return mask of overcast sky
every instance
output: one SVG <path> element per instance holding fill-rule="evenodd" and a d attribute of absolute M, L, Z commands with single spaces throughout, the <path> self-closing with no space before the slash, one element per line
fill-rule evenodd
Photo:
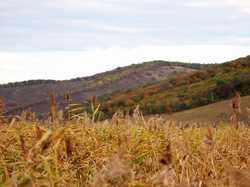
<path fill-rule="evenodd" d="M 33 79 L 66 79 L 85 76 L 134 63 L 158 59 L 175 61 L 215 63 L 231 60 L 243 56 L 250 55 L 250 0 L 0 0 L 0 83 Z"/>

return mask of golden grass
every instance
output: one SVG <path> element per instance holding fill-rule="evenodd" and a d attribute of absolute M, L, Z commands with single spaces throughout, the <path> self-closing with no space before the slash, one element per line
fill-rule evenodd
<path fill-rule="evenodd" d="M 58 119 L 56 118 L 58 117 L 57 114 L 58 114 L 57 107 L 56 97 L 54 93 L 50 93 L 49 95 L 50 101 L 50 113 L 51 121 L 53 122 Z"/>
<path fill-rule="evenodd" d="M 35 123 L 22 121 L 13 123 L 12 125 L 4 124 L 0 125 L 0 186 L 105 186 L 131 186 L 138 187 L 163 186 L 188 187 L 209 186 L 214 187 L 231 186 L 250 187 L 250 173 L 249 169 L 250 159 L 250 128 L 240 125 L 237 130 L 230 124 L 220 124 L 218 128 L 206 127 L 192 127 L 191 123 L 188 128 L 179 128 L 174 121 L 165 121 L 161 118 L 154 117 L 145 120 L 138 112 L 131 118 L 121 118 L 117 117 L 113 120 L 94 123 L 88 118 L 65 124 L 44 125 L 40 126 Z"/>
<path fill-rule="evenodd" d="M 3 115 L 5 111 L 5 103 L 4 98 L 0 96 L 0 122 L 3 121 Z"/>

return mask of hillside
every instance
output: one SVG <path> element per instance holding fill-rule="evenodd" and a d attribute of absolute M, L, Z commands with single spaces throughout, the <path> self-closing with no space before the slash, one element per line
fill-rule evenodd
<path fill-rule="evenodd" d="M 207 65 L 195 64 L 188 64 L 175 62 L 153 61 L 154 62 L 149 62 L 115 69 L 115 70 L 103 73 L 88 77 L 78 78 L 70 80 L 61 81 L 49 80 L 33 80 L 22 82 L 0 85 L 0 96 L 5 97 L 6 103 L 7 113 L 16 113 L 28 108 L 32 108 L 33 111 L 45 113 L 49 111 L 48 95 L 51 91 L 57 94 L 57 101 L 62 108 L 65 93 L 70 92 L 74 102 L 81 102 L 93 96 L 97 96 L 105 94 L 108 94 L 119 91 L 121 92 L 136 88 L 136 87 L 154 83 L 167 78 L 175 77 L 176 75 L 188 73 L 196 71 L 201 68 L 205 67 Z"/>
<path fill-rule="evenodd" d="M 209 104 L 228 99 L 233 97 L 235 91 L 239 91 L 243 96 L 250 95 L 250 56 L 247 57 L 224 63 L 203 68 L 198 71 L 187 74 L 181 74 L 177 77 L 166 79 L 162 81 L 141 87 L 125 92 L 115 93 L 104 100 L 100 100 L 103 104 L 103 111 L 108 114 L 111 115 L 119 109 L 129 113 L 138 105 L 139 105 L 144 114 L 149 114 L 170 113 L 185 110 Z"/>
<path fill-rule="evenodd" d="M 225 101 L 219 102 L 212 104 L 184 111 L 175 113 L 173 115 L 169 116 L 165 116 L 166 118 L 178 121 L 201 122 L 207 122 L 226 121 L 230 119 L 230 117 L 233 113 L 231 106 L 231 100 L 227 100 Z M 246 109 L 247 107 L 250 108 L 250 96 L 245 96 L 247 97 L 243 97 L 241 102 L 242 104 L 241 108 L 242 108 L 241 120 L 244 121 L 248 114 L 249 115 Z"/>

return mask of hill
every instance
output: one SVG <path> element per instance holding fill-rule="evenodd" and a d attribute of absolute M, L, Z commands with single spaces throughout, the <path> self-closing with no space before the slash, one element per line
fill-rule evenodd
<path fill-rule="evenodd" d="M 115 93 L 104 100 L 99 101 L 104 103 L 103 105 L 103 111 L 108 114 L 111 115 L 119 109 L 126 112 L 131 112 L 138 105 L 139 105 L 144 114 L 155 114 L 176 112 L 201 106 L 225 100 L 233 97 L 235 91 L 239 91 L 243 96 L 250 95 L 250 56 L 247 57 L 238 59 L 221 64 L 206 67 L 194 72 L 191 72 L 187 74 L 181 74 L 176 77 L 168 78 L 164 80 L 124 92 Z"/>
<path fill-rule="evenodd" d="M 78 78 L 70 80 L 61 81 L 49 80 L 33 80 L 2 85 L 0 85 L 0 96 L 4 97 L 6 101 L 7 114 L 10 113 L 17 113 L 28 108 L 32 108 L 33 111 L 45 113 L 49 111 L 48 93 L 53 92 L 57 94 L 57 101 L 62 108 L 65 94 L 70 92 L 72 98 L 74 102 L 82 102 L 93 96 L 97 96 L 105 94 L 107 95 L 119 91 L 121 92 L 136 88 L 136 87 L 157 82 L 164 79 L 177 76 L 181 73 L 183 74 L 196 71 L 201 68 L 202 68 L 208 65 L 196 64 L 191 64 L 175 62 L 156 61 L 139 64 L 135 64 L 126 67 L 120 68 L 107 72 L 88 77 Z"/>

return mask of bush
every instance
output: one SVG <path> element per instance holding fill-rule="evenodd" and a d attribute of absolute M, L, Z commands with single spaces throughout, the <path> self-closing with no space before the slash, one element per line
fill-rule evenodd
<path fill-rule="evenodd" d="M 149 103 L 145 104 L 143 107 L 142 105 L 142 110 L 144 114 L 156 114 L 165 113 L 166 111 L 166 106 L 164 104 Z"/>

